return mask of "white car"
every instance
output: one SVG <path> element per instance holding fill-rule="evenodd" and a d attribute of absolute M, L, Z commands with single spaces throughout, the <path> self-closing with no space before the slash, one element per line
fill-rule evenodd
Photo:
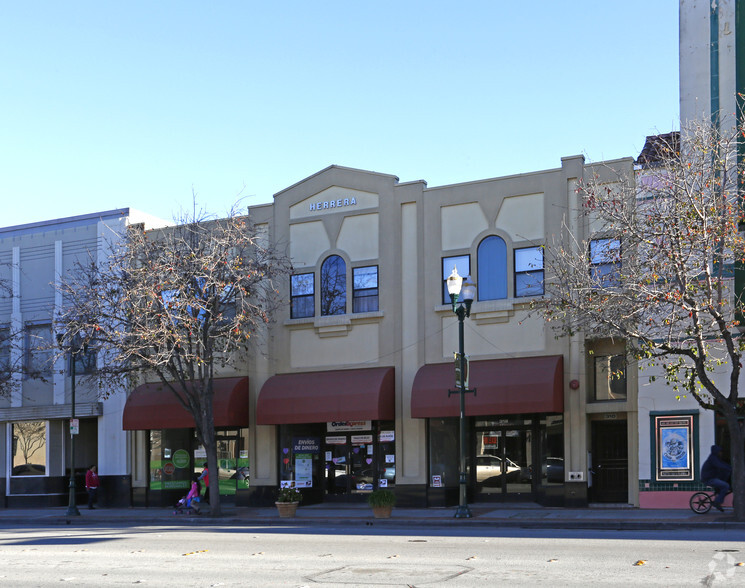
<path fill-rule="evenodd" d="M 518 481 L 521 473 L 521 469 L 517 464 L 506 458 L 505 464 L 504 476 L 502 469 L 502 458 L 492 455 L 478 455 L 476 459 L 476 463 L 477 483 L 488 485 L 501 486 L 503 480 L 510 482 Z"/>

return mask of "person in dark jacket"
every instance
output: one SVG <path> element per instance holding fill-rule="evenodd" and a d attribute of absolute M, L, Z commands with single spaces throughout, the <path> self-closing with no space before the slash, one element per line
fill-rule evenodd
<path fill-rule="evenodd" d="M 723 511 L 722 503 L 726 495 L 730 493 L 730 486 L 728 482 L 731 475 L 731 466 L 722 460 L 722 448 L 716 444 L 711 447 L 711 453 L 704 463 L 701 470 L 701 478 L 704 483 L 714 488 L 717 492 L 716 496 L 712 503 L 719 511 Z"/>

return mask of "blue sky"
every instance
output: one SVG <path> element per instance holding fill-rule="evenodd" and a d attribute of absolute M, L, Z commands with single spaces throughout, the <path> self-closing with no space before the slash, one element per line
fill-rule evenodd
<path fill-rule="evenodd" d="M 670 0 L 610 2 L 537 0 L 533 2 L 347 1 L 306 2 L 192 1 L 67 2 L 60 1 L 4 2 L 0 5 L 0 194 L 5 204 L 0 227 L 124 207 L 136 208 L 168 220 L 191 205 L 193 188 L 202 207 L 221 215 L 240 197 L 244 206 L 270 202 L 275 193 L 332 164 L 397 175 L 402 182 L 423 179 L 433 186 L 560 167 L 561 157 L 583 153 L 591 161 L 638 155 L 646 135 L 678 129 L 678 1 Z"/>

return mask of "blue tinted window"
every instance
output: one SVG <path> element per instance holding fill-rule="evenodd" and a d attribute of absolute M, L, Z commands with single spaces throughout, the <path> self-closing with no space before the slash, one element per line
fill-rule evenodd
<path fill-rule="evenodd" d="M 305 273 L 291 276 L 291 318 L 305 318 L 314 316 L 315 311 L 314 306 L 314 273 Z"/>
<path fill-rule="evenodd" d="M 346 313 L 346 265 L 343 259 L 339 256 L 334 255 L 327 258 L 322 265 L 320 279 L 320 303 L 322 316 L 344 314 Z"/>
<path fill-rule="evenodd" d="M 543 247 L 531 247 L 529 248 L 516 249 L 514 252 L 515 282 L 515 297 L 542 295 L 544 291 L 543 283 L 544 277 Z"/>
<path fill-rule="evenodd" d="M 619 239 L 598 239 L 590 241 L 590 271 L 593 280 L 598 287 L 616 287 L 620 285 L 621 255 L 621 244 Z"/>
<path fill-rule="evenodd" d="M 353 313 L 368 312 L 374 312 L 379 310 L 378 303 L 378 270 L 377 266 L 371 266 L 367 267 L 353 268 Z"/>
<path fill-rule="evenodd" d="M 503 299 L 507 297 L 507 264 L 506 245 L 503 239 L 497 236 L 486 237 L 479 245 L 477 261 L 478 265 L 478 300 L 486 300 Z"/>
<path fill-rule="evenodd" d="M 443 298 L 443 304 L 450 304 L 451 302 L 447 287 L 447 279 L 451 274 L 454 268 L 456 268 L 459 275 L 464 278 L 470 275 L 470 255 L 462 255 L 460 256 L 446 257 L 442 259 Z"/>

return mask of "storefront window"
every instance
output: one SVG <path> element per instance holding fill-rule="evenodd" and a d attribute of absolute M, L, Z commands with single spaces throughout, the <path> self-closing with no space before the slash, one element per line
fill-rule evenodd
<path fill-rule="evenodd" d="M 310 490 L 305 496 L 315 496 L 318 500 L 324 496 L 341 498 L 367 494 L 377 488 L 392 488 L 396 481 L 395 426 L 392 421 L 343 421 L 334 423 L 286 425 L 280 426 L 279 468 L 280 474 L 280 485 Z"/>
<path fill-rule="evenodd" d="M 458 419 L 452 418 L 445 419 L 430 419 L 429 424 L 430 450 L 430 486 L 435 487 L 457 486 L 459 479 L 459 424 Z"/>
<path fill-rule="evenodd" d="M 150 489 L 155 490 L 162 490 L 183 489 L 188 491 L 193 473 L 191 455 L 191 429 L 150 430 Z"/>
<path fill-rule="evenodd" d="M 216 431 L 217 458 L 219 469 L 217 477 L 221 496 L 234 496 L 238 488 L 249 488 L 249 478 L 248 429 L 243 429 L 228 429 Z M 207 461 L 206 451 L 202 445 L 197 445 L 196 436 L 194 442 L 197 447 L 194 452 L 194 472 L 201 475 Z M 210 475 L 209 479 L 211 484 L 214 477 Z"/>
<path fill-rule="evenodd" d="M 394 422 L 380 422 L 379 444 L 377 449 L 378 463 L 378 488 L 395 486 L 396 478 L 395 434 Z"/>
<path fill-rule="evenodd" d="M 541 483 L 545 485 L 563 484 L 565 479 L 564 456 L 564 430 L 563 415 L 554 415 L 546 417 L 540 421 L 541 441 L 542 470 L 541 475 Z"/>
<path fill-rule="evenodd" d="M 321 445 L 320 425 L 316 426 L 310 425 L 282 425 L 280 429 L 280 484 L 294 486 L 300 488 L 318 488 L 319 480 Z"/>
<path fill-rule="evenodd" d="M 43 476 L 47 474 L 47 421 L 25 421 L 12 424 L 12 476 Z"/>

